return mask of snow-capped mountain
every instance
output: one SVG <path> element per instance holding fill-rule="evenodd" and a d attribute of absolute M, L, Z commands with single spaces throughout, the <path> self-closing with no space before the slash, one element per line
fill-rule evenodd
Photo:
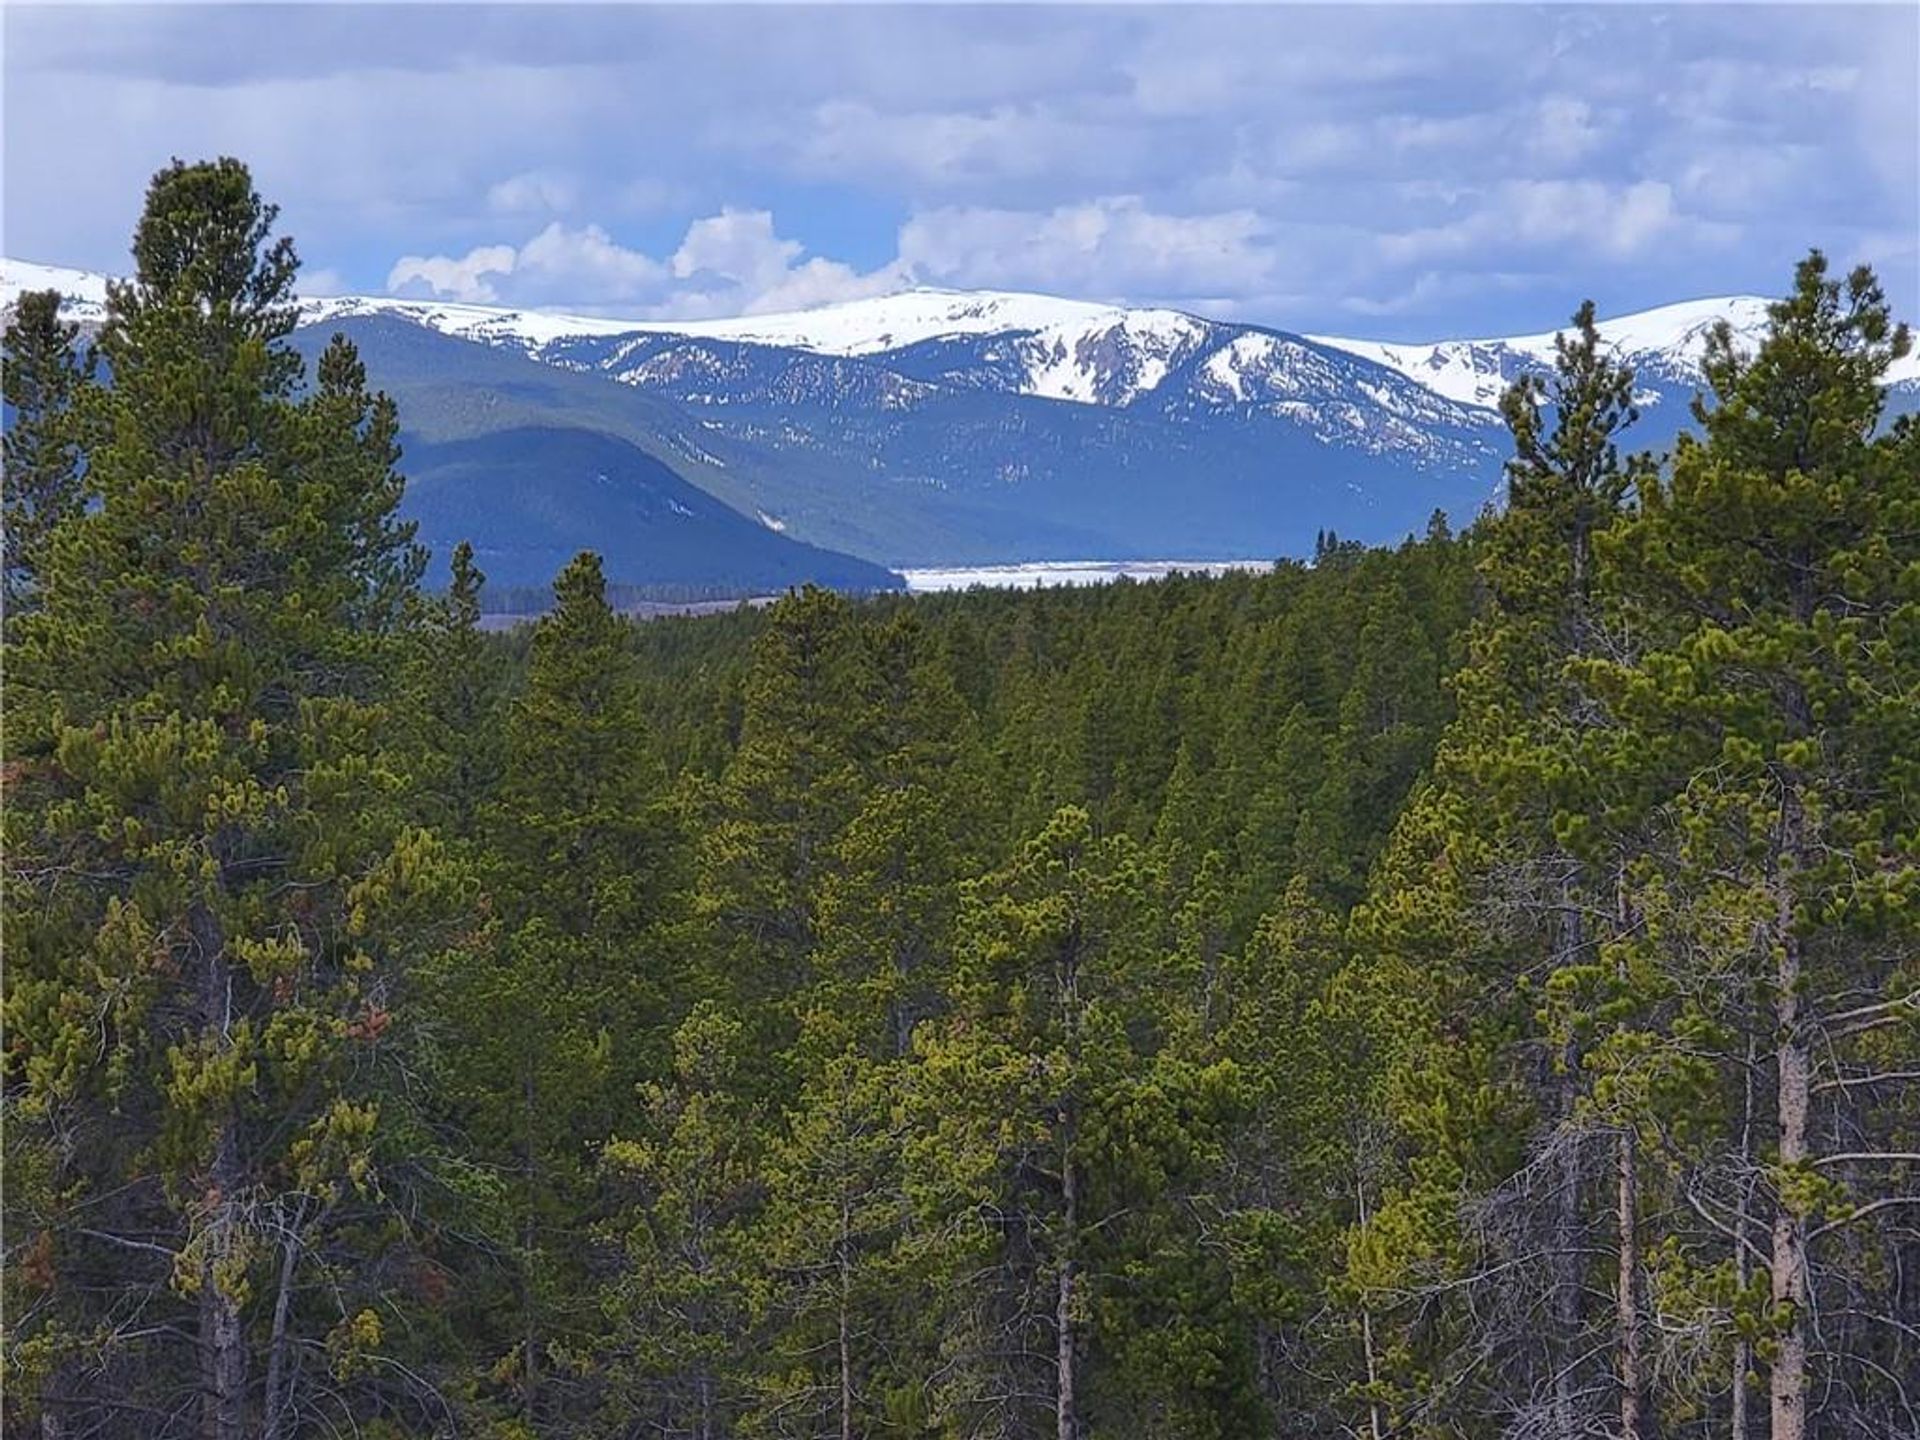
<path fill-rule="evenodd" d="M 311 298 L 301 302 L 302 334 L 340 327 L 355 335 L 377 383 L 407 377 L 402 414 L 436 440 L 441 416 L 527 415 L 526 394 L 540 392 L 538 420 L 609 429 L 645 445 L 754 523 L 888 564 L 994 563 L 1064 555 L 1236 557 L 1302 552 L 1320 527 L 1383 541 L 1419 527 L 1436 507 L 1464 522 L 1495 494 L 1506 445 L 1496 401 L 1516 376 L 1552 364 L 1550 334 L 1413 344 L 1297 334 L 1161 309 L 1129 308 L 1029 294 L 919 289 L 796 313 L 698 321 L 633 320 L 381 297 Z M 1737 296 L 1668 306 L 1602 322 L 1602 335 L 1636 366 L 1642 419 L 1629 444 L 1662 449 L 1685 422 L 1708 332 L 1724 318 L 1741 344 L 1756 345 L 1766 323 L 1764 300 Z M 0 260 L 0 304 L 31 288 L 59 288 L 82 323 L 102 318 L 106 278 Z M 1903 409 L 1920 402 L 1920 360 L 1909 359 L 1893 379 Z M 503 362 L 523 378 L 477 402 L 461 387 L 504 385 Z"/>
<path fill-rule="evenodd" d="M 581 342 L 619 340 L 618 345 L 596 348 L 596 365 L 636 384 L 673 369 L 645 363 L 663 352 L 662 336 L 853 358 L 907 357 L 906 371 L 936 370 L 939 381 L 1077 403 L 1124 407 L 1185 384 L 1193 397 L 1215 404 L 1314 404 L 1328 401 L 1326 368 L 1303 360 L 1317 350 L 1335 350 L 1392 370 L 1450 404 L 1493 411 L 1503 390 L 1520 374 L 1552 364 L 1555 334 L 1395 343 L 1336 335 L 1303 335 L 1212 320 L 1172 309 L 1123 307 L 1035 294 L 919 288 L 797 312 L 704 320 L 645 320 L 386 297 L 314 297 L 301 300 L 302 324 L 324 324 L 359 316 L 392 315 L 453 336 L 581 363 Z M 1740 345 L 1755 347 L 1765 331 L 1767 300 L 1752 295 L 1686 301 L 1601 321 L 1600 335 L 1652 385 L 1693 384 L 1711 328 L 1725 319 Z M 0 304 L 9 304 L 23 290 L 55 288 L 68 299 L 68 316 L 87 324 L 102 318 L 109 276 L 11 259 L 0 259 Z M 1889 383 L 1920 381 L 1920 353 L 1898 364 Z"/>
<path fill-rule="evenodd" d="M 324 299 L 302 303 L 306 324 L 370 314 L 395 315 L 462 338 L 518 348 L 536 359 L 595 370 L 692 405 L 737 407 L 754 403 L 870 403 L 901 410 L 930 399 L 936 386 L 1179 415 L 1260 413 L 1289 422 L 1324 443 L 1372 454 L 1396 452 L 1435 466 L 1477 462 L 1458 438 L 1487 429 L 1491 421 L 1414 378 L 1359 367 L 1336 347 L 1271 330 L 1227 324 L 1168 309 L 1131 309 L 1030 294 L 919 289 L 796 313 L 701 321 L 626 321 L 394 299 Z"/>
<path fill-rule="evenodd" d="M 63 297 L 62 313 L 69 319 L 84 325 L 97 324 L 104 318 L 109 277 L 91 272 L 0 257 L 0 308 L 11 309 L 23 292 L 56 289 Z"/>
<path fill-rule="evenodd" d="M 1768 301 L 1751 295 L 1679 303 L 1604 321 L 1598 327 L 1602 341 L 1631 363 L 1649 396 L 1661 385 L 1691 385 L 1697 383 L 1709 333 L 1723 319 L 1730 325 L 1737 347 L 1756 349 L 1766 330 Z M 1497 406 L 1500 395 L 1519 375 L 1551 366 L 1555 357 L 1555 332 L 1527 336 L 1405 344 L 1336 337 L 1314 337 L 1325 344 L 1387 366 L 1437 392 L 1462 403 L 1489 408 Z"/>

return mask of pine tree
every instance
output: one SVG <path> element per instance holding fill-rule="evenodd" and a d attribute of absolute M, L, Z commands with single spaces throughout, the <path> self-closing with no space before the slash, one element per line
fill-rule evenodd
<path fill-rule="evenodd" d="M 906 1070 L 903 1060 L 878 1060 L 849 1049 L 815 1066 L 764 1166 L 769 1202 L 752 1229 L 755 1261 L 769 1275 L 764 1298 L 767 1351 L 760 1369 L 752 1431 L 817 1440 L 884 1434 L 918 1404 L 932 1350 L 924 1343 L 924 1306 L 933 1300 L 926 1280 L 911 1263 L 897 1098 Z"/>
<path fill-rule="evenodd" d="M 590 552 L 577 556 L 554 581 L 555 606 L 534 629 L 526 686 L 510 710 L 499 800 L 491 815 L 486 884 L 501 921 L 496 946 L 449 978 L 458 1010 L 475 1027 L 462 1037 L 471 1055 L 453 1082 L 496 1161 L 514 1172 L 518 1333 L 513 1336 L 520 1413 L 528 1427 L 562 1423 L 572 1399 L 564 1357 L 586 1345 L 597 1328 L 584 1266 L 596 1205 L 596 1150 L 634 1114 L 636 1089 L 662 1071 L 678 968 L 673 962 L 680 855 L 640 707 L 639 675 L 623 622 L 607 605 L 600 560 Z"/>
<path fill-rule="evenodd" d="M 1756 355 L 1741 355 L 1724 326 L 1710 340 L 1705 366 L 1713 397 L 1698 406 L 1705 441 L 1682 441 L 1668 478 L 1645 485 L 1643 515 L 1617 539 L 1619 604 L 1651 637 L 1643 653 L 1593 667 L 1593 682 L 1646 746 L 1629 801 L 1657 808 L 1664 840 L 1641 905 L 1667 922 L 1666 979 L 1683 997 L 1723 997 L 1713 1010 L 1683 1007 L 1671 1045 L 1734 1070 L 1771 1054 L 1758 1097 L 1772 1159 L 1743 1145 L 1722 1226 L 1735 1246 L 1764 1229 L 1768 1298 L 1754 1338 L 1766 1367 L 1773 1440 L 1799 1440 L 1830 1426 L 1891 1433 L 1912 1418 L 1882 1377 L 1912 1368 L 1914 1353 L 1900 1331 L 1851 1320 L 1820 1337 L 1813 1316 L 1876 1317 L 1892 1304 L 1874 1258 L 1897 1246 L 1915 1159 L 1901 1138 L 1900 1061 L 1920 1037 L 1920 975 L 1914 970 L 1914 786 L 1917 605 L 1911 589 L 1920 493 L 1920 434 L 1909 419 L 1882 430 L 1880 377 L 1910 346 L 1868 270 L 1832 280 L 1818 251 L 1804 260 Z"/>
<path fill-rule="evenodd" d="M 718 786 L 707 797 L 699 851 L 701 908 L 713 929 L 719 966 L 715 994 L 729 994 L 768 1025 L 768 1052 L 782 1054 L 794 1031 L 790 1005 L 810 975 L 819 942 L 821 888 L 832 865 L 833 848 L 859 805 L 863 769 L 853 741 L 865 721 L 858 702 L 864 690 L 845 599 L 810 585 L 771 606 L 746 678 L 739 743 Z"/>
<path fill-rule="evenodd" d="M 394 407 L 369 391 L 352 347 L 337 337 L 321 357 L 314 387 L 300 395 L 301 359 L 287 346 L 295 256 L 238 161 L 172 165 L 155 176 L 135 238 L 136 278 L 111 287 L 100 348 L 111 372 L 83 469 L 98 506 L 57 526 L 9 659 L 8 1018 L 12 1120 L 55 1141 L 59 1204 L 43 1218 L 56 1299 L 84 1343 L 85 1382 L 52 1397 L 75 1427 L 125 1424 L 109 1398 L 168 1409 L 194 1400 L 206 1440 L 286 1435 L 314 1402 L 318 1367 L 295 1365 L 293 1353 L 319 1346 L 335 1358 L 333 1387 L 348 1390 L 362 1353 L 378 1347 L 379 1228 L 355 1225 L 378 1200 L 376 1077 L 389 1030 L 389 988 L 442 872 L 438 846 L 403 823 L 404 778 L 381 740 L 392 638 L 418 577 L 422 557 L 398 519 Z"/>
<path fill-rule="evenodd" d="M 5 506 L 4 511 L 5 612 L 12 616 L 35 604 L 55 527 L 83 510 L 86 490 L 79 426 L 82 396 L 94 377 L 94 352 L 77 348 L 79 325 L 59 320 L 60 294 L 50 291 L 22 293 L 6 326 L 3 380 L 5 404 L 13 412 L 4 435 Z"/>
<path fill-rule="evenodd" d="M 464 541 L 454 547 L 449 590 L 427 606 L 427 615 L 416 636 L 408 684 L 414 787 L 426 819 L 448 838 L 469 841 L 479 838 L 482 817 L 494 803 L 504 764 L 505 676 L 501 650 L 480 630 L 480 597 L 486 578 L 474 562 L 472 546 Z"/>
<path fill-rule="evenodd" d="M 934 1408 L 972 1433 L 1026 1434 L 1048 1410 L 1060 1440 L 1086 1436 L 1099 1400 L 1096 1334 L 1104 1281 L 1131 1256 L 1122 1217 L 1153 1212 L 1177 1173 L 1204 1145 L 1217 1105 L 1215 1075 L 1169 1042 L 1187 1010 L 1163 968 L 1166 935 L 1152 914 L 1156 888 L 1137 846 L 1122 837 L 1095 839 L 1086 811 L 1065 810 L 999 874 L 970 890 L 963 929 L 955 1014 L 926 1040 L 909 1103 L 916 1120 L 906 1148 L 909 1186 L 925 1219 L 929 1263 L 952 1278 L 941 1327 L 949 1354 Z"/>
<path fill-rule="evenodd" d="M 620 1430 L 641 1422 L 658 1434 L 713 1440 L 734 1433 L 756 1389 L 750 1334 L 765 1280 L 764 1259 L 756 1251 L 751 1228 L 767 1179 L 761 1150 L 764 1124 L 753 1114 L 752 1034 L 746 1026 L 712 1001 L 701 1001 L 674 1032 L 672 1066 L 665 1078 L 640 1085 L 639 1106 L 601 1156 L 620 1203 L 606 1229 L 619 1246 L 621 1266 L 604 1285 L 602 1305 L 611 1322 L 603 1363 Z"/>
<path fill-rule="evenodd" d="M 1381 1274 L 1379 1240 L 1401 1228 L 1409 1262 L 1457 1272 L 1479 1264 L 1489 1276 L 1544 1280 L 1543 1289 L 1507 1293 L 1498 1307 L 1505 1332 L 1478 1341 L 1511 1349 L 1510 1396 L 1543 1433 L 1568 1440 L 1588 1421 L 1597 1388 L 1585 1372 L 1594 1354 L 1586 1256 L 1591 1249 L 1591 1120 L 1579 1103 L 1584 1061 L 1568 1030 L 1546 1034 L 1533 999 L 1563 970 L 1587 965 L 1616 871 L 1570 851 L 1556 817 L 1589 804 L 1588 778 L 1574 754 L 1598 719 L 1576 669 L 1597 644 L 1595 539 L 1614 525 L 1643 463 L 1621 461 L 1615 436 L 1634 419 L 1631 372 L 1606 354 L 1589 302 L 1575 315 L 1573 333 L 1558 336 L 1553 376 L 1522 378 L 1502 399 L 1516 454 L 1508 464 L 1509 504 L 1485 537 L 1479 569 L 1492 604 L 1469 634 L 1467 662 L 1453 680 L 1458 714 L 1441 741 L 1435 788 L 1401 815 L 1399 843 L 1414 852 L 1393 857 L 1359 919 L 1366 969 L 1357 992 L 1379 987 L 1376 1038 L 1401 1128 L 1445 1127 L 1429 1137 L 1431 1173 L 1381 1205 L 1360 1253 L 1366 1274 Z M 1431 1225 L 1441 1182 L 1457 1186 L 1471 1174 L 1488 1186 L 1478 1242 L 1494 1256 L 1465 1254 Z M 1535 1131 L 1531 1162 L 1499 1173 L 1482 1169 L 1472 1153 L 1501 1154 L 1493 1136 L 1459 1132 L 1463 1118 L 1510 1124 L 1525 1115 Z M 1423 1021 L 1444 1028 L 1406 1049 L 1404 994 L 1397 1014 L 1390 977 L 1411 979 L 1436 995 Z M 1500 1248 L 1542 1251 L 1545 1263 L 1518 1269 L 1499 1263 Z M 1435 942 L 1439 967 L 1415 979 L 1403 968 Z M 1533 1394 L 1516 1395 L 1518 1375 L 1529 1375 Z M 1542 1312 L 1520 1327 L 1510 1321 L 1534 1306 Z M 1435 1045 L 1451 1051 L 1449 1066 L 1436 1065 Z M 1403 884 L 1425 899 L 1393 894 Z"/>
<path fill-rule="evenodd" d="M 799 996 L 800 1028 L 790 1070 L 801 1079 L 799 1096 L 769 1154 L 772 1202 L 760 1228 L 760 1244 L 777 1277 L 770 1294 L 774 1364 L 760 1407 L 772 1434 L 866 1434 L 885 1427 L 903 1406 L 916 1407 L 930 1348 L 924 1344 L 928 1280 L 903 1259 L 910 1216 L 900 1164 L 896 1096 L 905 1082 L 916 1030 L 941 1012 L 950 986 L 959 881 L 971 868 L 978 771 L 970 714 L 944 670 L 927 655 L 923 626 L 908 611 L 872 628 L 859 669 L 866 692 L 856 702 L 867 717 L 862 803 L 832 847 L 818 890 L 818 939 L 811 978 Z"/>
<path fill-rule="evenodd" d="M 1314 1375 L 1352 1360 L 1349 1336 L 1326 1333 L 1328 1256 L 1337 1252 L 1343 1232 L 1365 1209 L 1379 1178 L 1366 1166 L 1360 1115 L 1366 1070 L 1355 1029 L 1332 1013 L 1327 994 L 1346 956 L 1341 916 L 1314 896 L 1305 878 L 1295 877 L 1244 947 L 1223 960 L 1206 1048 L 1229 1063 L 1238 1093 L 1237 1124 L 1205 1192 L 1206 1209 L 1218 1215 L 1231 1263 L 1234 1323 L 1258 1373 L 1268 1422 L 1281 1434 L 1312 1433 L 1332 1398 L 1315 1394 Z"/>

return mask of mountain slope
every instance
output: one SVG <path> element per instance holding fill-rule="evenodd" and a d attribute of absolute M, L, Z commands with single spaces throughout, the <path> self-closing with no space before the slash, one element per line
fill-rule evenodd
<path fill-rule="evenodd" d="M 581 549 L 599 550 L 609 576 L 645 585 L 764 594 L 807 582 L 853 590 L 896 588 L 899 579 L 878 566 L 792 540 L 744 517 L 686 481 L 640 448 L 608 434 L 575 428 L 528 425 L 440 443 L 416 443 L 408 448 L 405 514 L 419 522 L 421 539 L 441 558 L 461 539 L 472 539 L 481 568 L 499 586 L 542 586 Z"/>
<path fill-rule="evenodd" d="M 1297 334 L 1183 314 L 1010 293 L 918 290 L 799 313 L 696 322 L 633 321 L 379 298 L 303 301 L 303 337 L 345 329 L 361 344 L 376 380 L 396 394 L 411 432 L 428 443 L 551 425 L 596 430 L 639 448 L 769 531 L 897 566 L 988 563 L 1050 558 L 1248 558 L 1309 551 L 1319 530 L 1384 542 L 1420 528 L 1436 507 L 1464 522 L 1496 495 L 1507 441 L 1495 405 L 1512 379 L 1552 364 L 1552 334 L 1410 345 Z M 1687 420 L 1706 334 L 1723 317 L 1750 346 L 1765 327 L 1765 301 L 1740 297 L 1675 305 L 1603 322 L 1602 332 L 1637 369 L 1642 416 L 1628 443 L 1663 449 Z M 51 283 L 73 295 L 77 318 L 99 313 L 104 278 L 0 263 L 0 293 Z M 1890 387 L 1890 411 L 1920 403 L 1920 359 L 1908 360 Z"/>
<path fill-rule="evenodd" d="M 1634 369 L 1640 418 L 1627 443 L 1637 448 L 1665 449 L 1691 421 L 1689 404 L 1704 383 L 1700 365 L 1710 333 L 1723 320 L 1731 327 L 1736 348 L 1755 351 L 1766 333 L 1769 301 L 1753 295 L 1687 301 L 1599 322 L 1600 338 Z M 1554 364 L 1554 332 L 1516 337 L 1406 344 L 1317 336 L 1318 342 L 1391 368 L 1434 392 L 1465 404 L 1493 410 L 1506 387 L 1523 374 L 1543 372 Z M 1890 414 L 1905 413 L 1920 400 L 1920 354 L 1910 354 L 1891 368 L 1886 378 Z"/>
<path fill-rule="evenodd" d="M 617 582 L 766 592 L 807 581 L 848 589 L 894 588 L 899 580 L 882 567 L 783 535 L 723 502 L 692 477 L 769 461 L 716 440 L 669 404 L 474 342 L 455 339 L 390 316 L 370 316 L 296 330 L 294 345 L 312 357 L 335 332 L 354 340 L 373 383 L 395 398 L 402 419 L 403 471 L 409 479 L 402 512 L 420 522 L 422 540 L 435 551 L 437 574 L 453 544 L 469 538 L 491 580 L 503 586 L 543 585 L 581 548 L 601 551 L 609 578 Z"/>

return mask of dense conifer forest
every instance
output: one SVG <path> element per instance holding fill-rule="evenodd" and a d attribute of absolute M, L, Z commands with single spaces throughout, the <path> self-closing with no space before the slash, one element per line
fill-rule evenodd
<path fill-rule="evenodd" d="M 341 340 L 307 374 L 287 343 L 296 257 L 240 164 L 161 171 L 100 334 L 79 337 L 49 295 L 26 297 L 6 336 L 5 1428 L 54 1440 L 759 1437 L 1874 1440 L 1920 1437 L 1920 425 L 1882 425 L 1877 377 L 1908 345 L 1871 275 L 1802 262 L 1757 355 L 1714 341 L 1692 432 L 1667 456 L 1633 455 L 1633 384 L 1576 314 L 1552 376 L 1508 393 L 1513 452 L 1501 511 L 1384 551 L 1325 537 L 1310 564 L 1107 588 L 853 600 L 810 588 L 762 610 L 635 625 L 614 613 L 596 556 L 566 567 L 539 622 L 502 636 L 479 628 L 484 577 L 463 549 L 444 595 L 421 591 L 391 407 Z"/>

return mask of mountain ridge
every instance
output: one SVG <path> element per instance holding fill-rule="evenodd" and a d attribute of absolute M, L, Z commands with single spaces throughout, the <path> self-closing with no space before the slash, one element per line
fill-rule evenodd
<path fill-rule="evenodd" d="M 1474 381 L 1470 358 L 1477 352 L 1503 351 L 1550 363 L 1555 331 L 1398 341 L 1290 330 L 1269 324 L 1221 320 L 1170 307 L 1120 305 L 1031 292 L 915 286 L 900 291 L 796 311 L 718 318 L 682 319 L 581 315 L 559 310 L 381 296 L 301 297 L 303 325 L 374 313 L 394 314 L 451 334 L 532 348 L 587 338 L 675 335 L 851 357 L 878 355 L 963 336 L 1041 333 L 1051 338 L 1120 326 L 1144 340 L 1176 343 L 1198 336 L 1270 335 L 1299 339 L 1371 360 L 1419 382 L 1447 399 L 1488 410 L 1497 407 L 1498 392 Z M 1602 318 L 1599 333 L 1625 357 L 1656 356 L 1675 364 L 1697 361 L 1711 323 L 1727 318 L 1738 342 L 1755 343 L 1765 327 L 1768 299 L 1735 294 L 1682 300 Z M 74 302 L 78 319 L 104 303 L 107 275 L 0 256 L 0 305 L 9 304 L 22 290 L 54 288 Z M 1076 390 L 1063 376 L 1029 393 L 1089 403 L 1113 403 Z M 1893 384 L 1920 379 L 1920 355 L 1909 355 L 1888 377 Z"/>
<path fill-rule="evenodd" d="M 1019 292 L 920 289 L 789 314 L 700 321 L 631 320 L 383 297 L 305 298 L 296 335 L 311 345 L 334 326 L 354 333 L 374 382 L 395 392 L 410 430 L 430 444 L 493 433 L 503 482 L 471 493 L 525 495 L 537 468 L 526 431 L 589 428 L 637 446 L 745 518 L 779 535 L 892 568 L 1074 559 L 1243 559 L 1308 554 L 1323 529 L 1369 543 L 1392 543 L 1423 528 L 1436 509 L 1463 524 L 1497 499 L 1507 443 L 1497 397 L 1516 377 L 1551 365 L 1553 333 L 1414 345 L 1299 333 L 1155 308 L 1131 308 Z M 1758 343 L 1767 301 L 1724 296 L 1608 318 L 1600 330 L 1635 368 L 1641 416 L 1627 443 L 1662 450 L 1689 422 L 1707 330 L 1725 318 L 1744 347 Z M 81 322 L 103 318 L 106 276 L 0 260 L 0 303 L 26 288 L 59 288 Z M 1920 360 L 1897 376 L 1891 410 L 1920 404 Z M 486 446 L 462 452 L 466 475 L 481 474 Z"/>

